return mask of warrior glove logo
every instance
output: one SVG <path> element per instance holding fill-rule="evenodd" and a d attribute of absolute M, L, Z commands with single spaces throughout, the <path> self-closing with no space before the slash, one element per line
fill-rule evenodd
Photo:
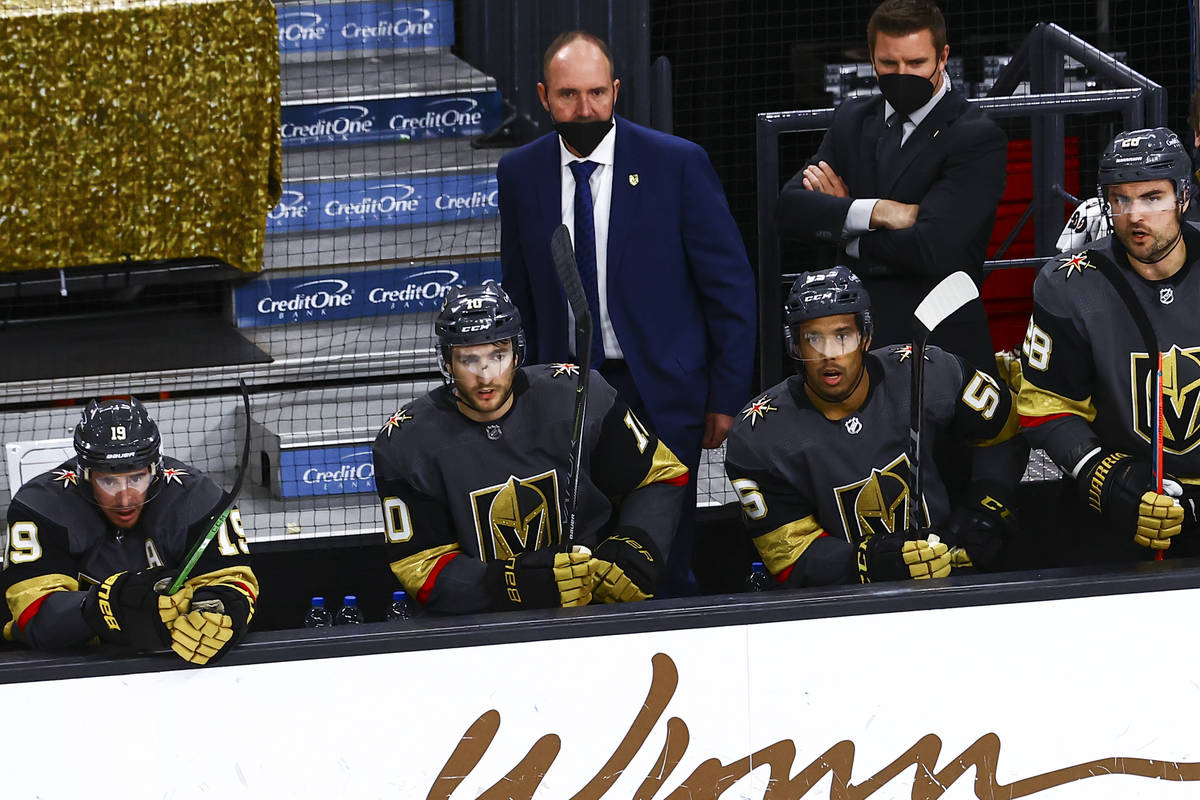
<path fill-rule="evenodd" d="M 1200 443 L 1200 347 L 1182 349 L 1174 345 L 1163 354 L 1163 448 L 1165 453 L 1180 455 L 1190 452 Z M 1152 442 L 1156 401 L 1155 376 L 1158 361 L 1144 353 L 1131 353 L 1131 410 L 1137 435 L 1147 442 Z"/>

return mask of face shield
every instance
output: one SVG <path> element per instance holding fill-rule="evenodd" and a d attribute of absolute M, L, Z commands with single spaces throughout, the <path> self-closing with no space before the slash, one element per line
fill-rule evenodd
<path fill-rule="evenodd" d="M 797 351 L 796 356 L 801 359 L 812 358 L 812 353 L 816 353 L 816 357 L 825 358 L 836 358 L 858 350 L 862 341 L 861 333 L 857 329 L 849 331 L 840 331 L 832 333 L 824 333 L 817 331 L 795 331 L 794 338 L 797 343 Z"/>

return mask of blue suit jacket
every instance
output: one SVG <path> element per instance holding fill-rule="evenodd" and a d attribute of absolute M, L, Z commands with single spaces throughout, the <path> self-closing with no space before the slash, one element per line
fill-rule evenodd
<path fill-rule="evenodd" d="M 607 257 L 607 303 L 614 330 L 656 432 L 681 459 L 695 467 L 706 410 L 734 415 L 750 397 L 756 331 L 755 283 L 741 236 L 732 218 L 721 185 L 703 148 L 689 141 L 647 129 L 618 117 Z M 503 156 L 498 167 L 503 285 L 523 314 L 530 361 L 549 362 L 569 359 L 567 306 L 550 255 L 550 238 L 561 221 L 561 179 L 559 137 L 553 132 Z"/>

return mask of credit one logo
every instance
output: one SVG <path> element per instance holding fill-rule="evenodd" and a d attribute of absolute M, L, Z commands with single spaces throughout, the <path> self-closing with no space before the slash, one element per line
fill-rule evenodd
<path fill-rule="evenodd" d="M 447 98 L 430 102 L 423 113 L 418 112 L 418 116 L 408 116 L 402 113 L 393 115 L 389 121 L 389 127 L 402 133 L 433 129 L 455 128 L 482 125 L 483 111 L 479 109 L 479 102 L 472 98 Z"/>
<path fill-rule="evenodd" d="M 351 484 L 351 488 L 357 489 L 359 482 L 371 481 L 373 485 L 374 476 L 374 469 L 371 450 L 363 450 L 345 455 L 340 459 L 341 465 L 333 469 L 310 467 L 302 473 L 301 479 L 304 484 L 327 489 L 336 489 L 338 485 Z M 374 485 L 362 490 L 371 491 Z"/>
<path fill-rule="evenodd" d="M 366 107 L 358 105 L 346 105 L 322 109 L 317 112 L 318 120 L 307 124 L 298 124 L 284 121 L 281 125 L 281 134 L 284 139 L 330 136 L 350 137 L 369 134 L 372 130 L 375 122 Z"/>
<path fill-rule="evenodd" d="M 305 202 L 305 196 L 303 192 L 292 190 L 284 190 L 277 206 L 268 213 L 268 219 L 273 220 L 302 219 L 308 214 L 309 206 Z"/>
<path fill-rule="evenodd" d="M 346 281 L 338 279 L 321 279 L 300 284 L 293 288 L 294 293 L 290 298 L 277 300 L 268 296 L 261 299 L 257 305 L 258 312 L 264 314 L 309 311 L 318 311 L 348 307 L 352 304 L 354 293 Z"/>
<path fill-rule="evenodd" d="M 364 196 L 356 202 L 343 202 L 339 200 L 331 200 L 324 205 L 324 215 L 335 218 L 410 213 L 417 211 L 420 205 L 420 198 L 415 196 L 415 188 L 409 184 L 396 183 L 394 184 L 383 184 L 364 190 Z M 377 196 L 374 192 L 384 192 Z"/>
<path fill-rule="evenodd" d="M 438 269 L 418 273 L 408 276 L 406 285 L 400 288 L 391 289 L 383 287 L 373 287 L 367 295 L 368 302 L 376 305 L 381 304 L 409 303 L 423 301 L 441 301 L 452 287 L 462 285 L 460 274 L 456 271 L 447 269 Z"/>
<path fill-rule="evenodd" d="M 373 39 L 396 38 L 404 39 L 413 36 L 432 36 L 436 24 L 430 20 L 432 14 L 428 9 L 412 9 L 420 17 L 416 18 L 404 18 L 393 20 L 378 20 L 372 25 L 366 25 L 351 21 L 342 26 L 341 33 L 344 38 L 352 40 L 360 40 L 367 44 Z"/>
<path fill-rule="evenodd" d="M 279 15 L 278 28 L 278 38 L 281 45 L 323 40 L 327 33 L 327 28 L 322 24 L 323 20 L 319 14 L 310 12 L 289 12 Z"/>

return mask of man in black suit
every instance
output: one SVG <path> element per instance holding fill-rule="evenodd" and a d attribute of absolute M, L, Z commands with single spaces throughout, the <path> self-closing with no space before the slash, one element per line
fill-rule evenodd
<path fill-rule="evenodd" d="M 868 44 L 882 95 L 848 100 L 839 107 L 816 155 L 784 186 L 778 215 L 782 237 L 837 242 L 845 263 L 858 274 L 876 302 L 875 339 L 879 345 L 911 341 L 911 316 L 917 304 L 940 279 L 961 268 L 982 285 L 982 265 L 1006 175 L 1006 137 L 995 123 L 968 104 L 964 96 L 952 89 L 945 68 L 949 52 L 944 17 L 931 0 L 884 0 L 873 13 L 868 24 Z M 945 321 L 932 340 L 981 368 L 994 372 L 993 348 L 982 303 L 976 300 Z"/>

